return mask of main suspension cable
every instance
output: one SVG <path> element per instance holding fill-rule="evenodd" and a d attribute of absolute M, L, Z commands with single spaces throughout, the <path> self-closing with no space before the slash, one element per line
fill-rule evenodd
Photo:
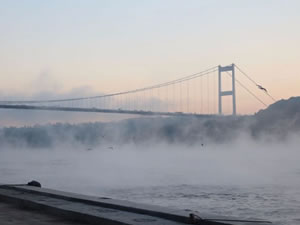
<path fill-rule="evenodd" d="M 41 100 L 21 101 L 0 101 L 1 104 L 10 104 L 15 103 L 13 104 L 28 103 L 34 104 L 37 103 L 53 103 L 69 101 L 88 100 L 86 99 L 102 98 L 114 96 L 129 94 L 144 91 L 167 86 L 179 83 L 200 77 L 214 72 L 217 71 L 217 66 L 215 66 L 200 72 L 193 74 L 174 80 L 167 82 L 161 83 L 159 84 L 146 87 L 132 90 L 128 91 L 114 93 L 110 94 L 96 96 L 77 98 L 60 99 L 52 100 Z"/>
<path fill-rule="evenodd" d="M 260 102 L 265 106 L 266 106 L 268 105 L 264 102 L 257 96 L 252 92 L 243 84 L 238 80 L 235 78 L 235 81 L 249 93 Z M 227 75 L 231 77 L 233 76 L 228 72 L 226 72 Z"/>
<path fill-rule="evenodd" d="M 248 75 L 239 67 L 235 64 L 235 67 L 246 77 L 254 84 L 258 87 L 261 87 L 261 85 L 260 85 L 255 81 Z M 265 90 L 264 93 L 270 97 L 275 103 L 276 101 L 276 99 L 272 96 Z"/>

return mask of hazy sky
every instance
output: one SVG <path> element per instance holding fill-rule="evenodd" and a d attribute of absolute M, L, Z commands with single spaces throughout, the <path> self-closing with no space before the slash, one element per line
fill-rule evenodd
<path fill-rule="evenodd" d="M 300 56 L 300 1 L 284 0 L 219 1 L 213 0 L 208 1 L 160 0 L 145 1 L 141 0 L 101 1 L 52 0 L 48 1 L 32 0 L 22 1 L 0 0 L 0 72 L 1 76 L 0 93 L 6 95 L 34 94 L 47 91 L 57 93 L 70 92 L 75 89 L 86 87 L 93 93 L 108 93 L 136 88 L 170 80 L 197 72 L 219 64 L 225 65 L 233 62 L 240 66 L 259 83 L 264 85 L 276 99 L 286 98 L 300 95 L 300 73 L 298 68 Z M 261 105 L 250 96 L 242 95 L 238 100 L 238 111 L 245 113 L 256 111 Z"/>

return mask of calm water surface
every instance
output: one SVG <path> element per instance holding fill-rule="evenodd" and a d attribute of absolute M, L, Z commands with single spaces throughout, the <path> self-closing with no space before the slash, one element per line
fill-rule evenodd
<path fill-rule="evenodd" d="M 213 151 L 204 153 L 197 150 L 187 151 L 168 150 L 150 151 L 141 151 L 124 149 L 113 152 L 101 149 L 89 152 L 85 151 L 37 150 L 26 150 L 22 151 L 0 150 L 0 183 L 24 183 L 34 179 L 40 181 L 44 187 L 92 195 L 103 196 L 188 210 L 228 216 L 236 216 L 242 219 L 251 218 L 259 218 L 289 225 L 300 225 L 300 167 L 298 162 L 299 156 L 297 152 L 291 150 L 288 155 L 280 151 L 271 156 L 269 152 L 259 153 L 245 152 L 241 153 L 235 152 L 223 152 Z"/>

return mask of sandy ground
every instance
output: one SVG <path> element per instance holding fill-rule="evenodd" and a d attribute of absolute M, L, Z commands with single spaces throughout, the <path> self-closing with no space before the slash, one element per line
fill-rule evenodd
<path fill-rule="evenodd" d="M 86 224 L 67 221 L 63 219 L 54 216 L 43 214 L 39 212 L 35 211 L 24 210 L 16 207 L 12 205 L 6 203 L 0 202 L 0 224 L 3 225 L 48 225 L 52 224 L 59 225 L 88 225 Z"/>

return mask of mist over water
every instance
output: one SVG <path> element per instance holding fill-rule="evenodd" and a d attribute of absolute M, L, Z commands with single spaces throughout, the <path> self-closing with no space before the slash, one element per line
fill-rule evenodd
<path fill-rule="evenodd" d="M 278 102 L 252 116 L 228 117 L 177 117 L 141 118 L 105 123 L 65 124 L 54 124 L 19 127 L 0 128 L 0 183 L 26 183 L 33 179 L 41 182 L 44 187 L 73 192 L 153 204 L 187 210 L 195 210 L 200 213 L 211 213 L 227 216 L 235 216 L 241 219 L 261 218 L 282 224 L 295 225 L 300 224 L 300 153 L 299 149 L 300 119 L 299 115 L 300 105 L 300 97 Z"/>
<path fill-rule="evenodd" d="M 298 161 L 300 154 L 298 149 L 297 142 L 290 144 L 271 146 L 258 145 L 254 143 L 248 143 L 243 146 L 238 144 L 228 145 L 203 146 L 192 147 L 165 145 L 154 145 L 143 148 L 139 146 L 126 146 L 113 148 L 100 147 L 88 151 L 84 149 L 31 149 L 15 150 L 9 149 L 1 150 L 1 159 L 2 183 L 24 182 L 30 179 L 38 179 L 43 183 L 53 186 L 57 182 L 48 179 L 54 179 L 69 186 L 88 185 L 92 183 L 105 188 L 168 185 L 186 184 L 195 185 L 239 185 L 243 186 L 276 185 L 284 186 L 292 184 L 300 186 L 300 180 L 292 177 L 300 173 L 300 166 Z M 9 173 L 15 174 L 12 178 Z"/>
<path fill-rule="evenodd" d="M 188 216 L 191 210 L 202 213 L 236 217 L 240 219 L 259 219 L 272 221 L 276 225 L 300 225 L 300 99 L 299 88 L 300 28 L 300 1 L 206 1 L 43 1 L 1 1 L 0 16 L 1 35 L 0 40 L 1 75 L 0 102 L 0 184 L 25 184 L 32 180 L 40 182 L 43 187 L 89 195 L 109 197 L 185 210 Z"/>
<path fill-rule="evenodd" d="M 2 183 L 26 183 L 33 179 L 40 181 L 44 187 L 86 194 L 109 197 L 159 205 L 182 209 L 192 209 L 201 212 L 238 216 L 244 218 L 261 218 L 281 222 L 285 224 L 299 224 L 300 196 L 300 182 L 299 147 L 300 141 L 292 137 L 283 142 L 256 142 L 245 137 L 242 137 L 233 143 L 196 145 L 191 146 L 160 143 L 153 143 L 149 145 L 133 144 L 114 146 L 99 146 L 91 149 L 60 146 L 54 148 L 0 149 L 0 175 Z"/>

